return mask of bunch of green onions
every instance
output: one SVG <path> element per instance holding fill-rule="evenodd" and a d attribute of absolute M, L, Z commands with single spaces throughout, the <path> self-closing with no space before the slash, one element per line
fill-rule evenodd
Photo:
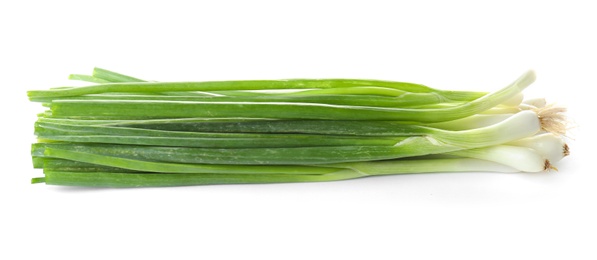
<path fill-rule="evenodd" d="M 491 93 L 470 91 L 447 91 L 411 83 L 374 80 L 344 79 L 315 79 L 184 82 L 161 82 L 147 81 L 95 67 L 92 75 L 71 75 L 70 79 L 94 83 L 83 87 L 65 87 L 27 92 L 31 101 L 40 102 L 49 109 L 39 115 L 34 127 L 38 142 L 32 145 L 33 167 L 43 169 L 44 177 L 33 178 L 31 182 L 61 185 L 113 187 L 179 186 L 188 185 L 333 181 L 380 175 L 441 172 L 539 172 L 554 169 L 553 164 L 569 154 L 563 136 L 565 128 L 562 108 L 546 105 L 543 99 L 523 100 L 522 91 L 534 81 L 535 73 L 529 71 L 503 89 Z"/>

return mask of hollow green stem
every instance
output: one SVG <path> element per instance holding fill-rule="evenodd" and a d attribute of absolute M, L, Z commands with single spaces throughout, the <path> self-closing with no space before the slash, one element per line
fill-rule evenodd
<path fill-rule="evenodd" d="M 473 159 L 434 159 L 430 160 L 398 160 L 379 162 L 371 162 L 353 163 L 342 166 L 350 169 L 342 169 L 329 173 L 317 175 L 271 174 L 212 174 L 208 173 L 198 174 L 172 174 L 138 173 L 90 172 L 76 172 L 44 171 L 45 179 L 36 178 L 35 183 L 44 182 L 51 185 L 61 185 L 122 188 L 129 187 L 155 187 L 224 184 L 286 183 L 336 181 L 352 179 L 375 175 L 385 175 L 419 173 L 448 172 L 464 172 L 468 171 L 479 172 L 513 172 L 517 170 L 492 162 Z"/>
<path fill-rule="evenodd" d="M 350 87 L 346 88 L 333 88 L 321 89 L 305 90 L 296 92 L 282 93 L 277 95 L 290 96 L 317 95 L 327 95 L 331 94 L 338 95 L 336 94 L 349 95 L 369 95 L 384 96 L 397 97 L 409 93 L 405 91 L 398 89 L 379 87 Z"/>
<path fill-rule="evenodd" d="M 132 101 L 181 101 L 204 102 L 276 102 L 299 103 L 309 103 L 339 105 L 356 106 L 387 107 L 406 107 L 417 106 L 427 104 L 434 104 L 442 101 L 442 97 L 434 93 L 425 93 L 407 94 L 399 97 L 395 97 L 364 95 L 348 95 L 344 94 L 338 95 L 254 95 L 232 96 L 189 95 L 185 95 L 179 92 L 178 96 L 170 95 L 141 95 L 121 94 L 117 95 L 111 94 L 97 94 L 73 97 L 41 98 L 37 98 L 31 101 L 42 102 L 57 102 L 71 100 L 87 100 Z"/>
<path fill-rule="evenodd" d="M 383 108 L 375 107 L 345 106 L 336 105 L 279 103 L 273 102 L 179 102 L 157 101 L 150 102 L 130 101 L 86 101 L 68 100 L 52 103 L 52 117 L 81 117 L 101 115 L 108 116 L 140 117 L 149 114 L 157 118 L 221 117 L 259 117 L 289 119 L 319 119 L 352 120 L 393 120 L 423 122 L 439 122 L 453 120 L 473 115 L 491 108 L 516 95 L 534 81 L 534 72 L 528 72 L 512 84 L 501 90 L 464 104 L 458 106 L 438 109 Z M 62 91 L 71 91 L 75 89 L 68 89 Z"/>
<path fill-rule="evenodd" d="M 95 67 L 93 71 L 93 77 L 102 79 L 108 82 L 144 82 L 144 80 L 139 79 L 129 76 L 118 73 L 100 68 Z"/>
<path fill-rule="evenodd" d="M 403 140 L 405 137 L 378 137 L 331 135 L 301 134 L 266 134 L 191 132 L 169 131 L 134 128 L 103 126 L 92 126 L 60 124 L 44 122 L 37 122 L 35 128 L 36 135 L 41 139 L 58 141 L 143 145 L 195 147 L 226 148 L 286 147 L 329 146 L 352 146 L 356 145 L 391 146 Z"/>
<path fill-rule="evenodd" d="M 399 91 L 414 92 L 405 94 L 413 94 L 433 92 L 441 96 L 445 99 L 449 100 L 470 101 L 478 98 L 486 94 L 485 92 L 459 91 L 447 91 L 434 89 L 421 85 L 408 83 L 387 81 L 371 80 L 336 79 L 335 79 L 331 81 L 337 81 L 338 86 L 333 86 L 333 88 L 340 89 L 342 84 L 349 86 L 347 90 L 321 90 L 328 93 L 359 94 L 363 94 L 364 92 L 359 90 L 370 88 L 383 88 L 387 89 L 379 91 L 372 90 L 378 94 L 395 96 L 398 93 L 390 89 L 394 89 Z M 94 68 L 94 74 L 102 77 L 113 83 L 138 82 L 145 82 L 147 81 L 99 68 Z M 235 91 L 229 92 L 225 91 L 221 94 L 228 95 L 251 95 L 254 93 L 246 92 L 241 92 Z M 297 79 L 295 80 L 286 80 L 299 83 L 304 79 Z M 301 89 L 306 88 L 301 86 L 297 89 Z M 322 80 L 313 80 L 317 82 Z M 320 90 L 311 90 L 316 92 Z M 365 92 L 370 93 L 371 90 Z M 361 87 L 362 84 L 366 87 Z"/>
<path fill-rule="evenodd" d="M 81 162 L 104 166 L 114 167 L 131 170 L 147 172 L 172 173 L 208 173 L 231 174 L 324 174 L 334 172 L 339 169 L 335 168 L 291 165 L 225 165 L 203 164 L 194 164 L 172 163 L 140 160 L 113 156 L 109 156 L 91 153 L 49 147 L 44 149 L 44 156 Z"/>
<path fill-rule="evenodd" d="M 34 157 L 39 163 L 35 168 L 53 171 L 95 172 L 138 172 L 133 170 L 121 168 L 106 166 L 95 164 L 86 163 L 78 161 L 74 161 L 70 160 L 53 158 L 43 157 Z"/>
<path fill-rule="evenodd" d="M 63 172 L 45 171 L 44 183 L 52 185 L 84 186 L 95 187 L 111 187 L 115 188 L 134 187 L 154 187 L 177 186 L 203 185 L 220 184 L 247 184 L 270 183 L 303 182 L 311 182 L 334 181 L 364 177 L 360 173 L 350 170 L 341 170 L 330 174 L 314 175 L 261 174 L 159 174 L 144 173 L 140 174 L 126 173 L 94 172 Z M 36 180 L 36 184 L 42 181 Z"/>
<path fill-rule="evenodd" d="M 292 133 L 326 135 L 375 136 L 429 136 L 441 142 L 453 145 L 471 148 L 490 145 L 488 142 L 502 141 L 506 138 L 522 138 L 534 135 L 541 129 L 541 123 L 537 114 L 531 111 L 523 111 L 508 117 L 495 124 L 472 129 L 454 131 L 390 121 L 355 121 L 313 120 L 282 120 L 229 122 L 173 121 L 162 121 L 158 123 L 145 123 L 141 122 L 121 125 L 121 126 L 145 129 L 151 129 L 171 131 L 231 133 L 269 133 L 273 134 Z"/>
<path fill-rule="evenodd" d="M 536 114 L 530 111 L 524 111 L 498 124 L 488 127 L 463 131 L 453 131 L 435 130 L 434 135 L 412 136 L 392 146 L 352 146 L 265 148 L 218 149 L 210 148 L 165 147 L 104 145 L 99 146 L 64 144 L 34 144 L 33 156 L 41 156 L 44 154 L 35 151 L 46 147 L 103 155 L 152 161 L 163 161 L 181 163 L 221 164 L 243 164 L 247 165 L 256 164 L 296 164 L 306 165 L 391 159 L 449 152 L 460 150 L 500 144 L 531 136 L 540 131 L 541 125 Z M 421 128 L 427 132 L 428 128 Z"/>
<path fill-rule="evenodd" d="M 71 74 L 70 76 L 69 74 L 69 79 L 72 80 L 86 81 L 87 82 L 98 83 L 102 84 L 109 83 L 111 82 L 100 78 L 93 77 L 93 76 L 77 74 Z"/>

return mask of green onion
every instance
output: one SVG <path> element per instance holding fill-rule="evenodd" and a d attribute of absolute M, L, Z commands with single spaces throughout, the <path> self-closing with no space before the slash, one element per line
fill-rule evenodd
<path fill-rule="evenodd" d="M 32 145 L 31 154 L 34 168 L 43 169 L 44 177 L 32 178 L 31 183 L 104 187 L 135 187 L 254 183 L 314 182 L 346 180 L 370 176 L 416 173 L 485 171 L 500 172 L 541 172 L 556 168 L 552 165 L 570 153 L 561 135 L 565 132 L 563 109 L 545 104 L 543 99 L 524 100 L 521 92 L 536 79 L 531 70 L 503 89 L 493 92 L 439 90 L 415 83 L 353 79 L 312 79 L 182 82 L 152 82 L 96 67 L 91 75 L 72 74 L 69 78 L 98 84 L 82 87 L 62 87 L 27 92 L 31 101 L 40 102 L 50 110 L 39 114 L 34 127 L 38 142 Z"/>
<path fill-rule="evenodd" d="M 123 155 L 117 156 L 107 156 L 99 154 L 55 148 L 45 148 L 44 155 L 50 158 L 55 158 L 71 160 L 93 164 L 120 168 L 138 171 L 153 172 L 176 173 L 209 173 L 232 174 L 322 174 L 336 171 L 338 169 L 321 167 L 301 166 L 294 165 L 290 166 L 266 165 L 228 165 L 206 164 L 185 164 L 147 161 L 127 158 Z"/>
<path fill-rule="evenodd" d="M 112 81 L 104 80 L 104 79 L 86 75 L 76 74 L 71 74 L 70 76 L 69 74 L 69 79 L 73 80 L 77 80 L 90 82 L 95 83 L 109 83 Z"/>
<path fill-rule="evenodd" d="M 449 154 L 492 161 L 515 168 L 520 171 L 529 172 L 538 172 L 550 169 L 550 162 L 534 150 L 526 147 L 522 147 L 502 145 L 495 146 L 475 149 L 457 151 L 448 153 Z"/>
<path fill-rule="evenodd" d="M 300 120 L 273 120 L 266 121 L 258 120 L 234 122 L 221 122 L 199 121 L 195 122 L 183 121 L 160 121 L 160 123 L 151 123 L 147 124 L 140 121 L 129 124 L 121 124 L 116 126 L 169 131 L 197 132 L 234 133 L 306 134 L 327 135 L 366 136 L 423 136 L 432 137 L 440 142 L 469 148 L 489 145 L 502 142 L 507 138 L 523 138 L 537 133 L 540 129 L 548 126 L 541 126 L 539 116 L 533 111 L 522 111 L 496 124 L 466 130 L 454 131 L 418 125 L 407 124 L 391 121 L 374 121 L 363 124 L 358 121 Z"/>
<path fill-rule="evenodd" d="M 92 126 L 61 124 L 45 122 L 37 122 L 35 126 L 35 134 L 41 139 L 57 141 L 77 142 L 145 145 L 179 146 L 196 147 L 227 148 L 276 147 L 323 146 L 362 145 L 380 146 L 379 145 L 391 146 L 403 140 L 403 137 L 381 137 L 330 135 L 300 134 L 278 134 L 274 135 L 237 133 L 210 133 L 171 131 L 96 125 Z"/>
<path fill-rule="evenodd" d="M 450 152 L 465 149 L 496 145 L 532 136 L 540 131 L 541 127 L 538 116 L 533 111 L 523 111 L 500 123 L 489 127 L 463 131 L 455 131 L 435 130 L 435 135 L 431 137 L 432 129 L 419 127 L 420 132 L 391 146 L 342 146 L 318 147 L 266 148 L 215 149 L 205 148 L 173 147 L 135 146 L 128 146 L 124 149 L 118 145 L 91 146 L 68 144 L 46 144 L 42 147 L 60 147 L 64 149 L 95 154 L 129 157 L 133 156 L 148 160 L 157 160 L 181 163 L 234 164 L 270 164 L 274 165 L 285 164 L 298 164 L 305 165 L 373 160 L 383 160 Z M 328 134 L 329 132 L 319 132 L 319 134 Z"/>
<path fill-rule="evenodd" d="M 44 171 L 45 177 L 33 179 L 32 183 L 44 183 L 54 185 L 103 187 L 121 188 L 126 187 L 153 187 L 228 184 L 250 184 L 273 183 L 302 182 L 316 182 L 337 181 L 372 176 L 419 173 L 450 172 L 476 172 L 480 171 L 493 172 L 516 172 L 517 170 L 494 162 L 472 159 L 436 159 L 426 160 L 402 160 L 378 162 L 365 162 L 354 165 L 354 169 L 342 169 L 331 173 L 316 175 L 264 174 L 175 174 L 141 173 L 93 172 L 76 172 Z"/>
<path fill-rule="evenodd" d="M 311 94 L 355 94 L 378 95 L 400 96 L 402 98 L 409 96 L 417 96 L 420 94 L 429 93 L 447 99 L 465 101 L 469 101 L 480 97 L 486 94 L 485 92 L 453 91 L 444 91 L 430 88 L 419 84 L 373 80 L 338 79 L 324 80 L 314 80 L 296 79 L 294 80 L 283 80 L 291 83 L 289 84 L 295 86 L 289 89 L 295 89 L 300 91 L 293 93 L 280 93 L 283 95 L 291 95 L 296 94 L 300 95 Z M 105 82 L 117 83 L 130 82 L 145 82 L 144 80 L 96 67 L 93 71 L 93 76 L 86 76 L 90 78 L 101 79 Z M 254 93 L 240 91 L 228 91 L 216 90 L 211 93 L 221 93 L 225 95 L 254 95 Z M 316 89 L 304 90 L 305 86 Z M 97 82 L 93 79 L 89 82 Z M 327 81 L 329 86 L 325 86 Z M 163 95 L 167 92 L 161 92 Z M 275 81 L 267 81 L 272 83 Z M 184 94 L 189 94 L 189 91 Z"/>
<path fill-rule="evenodd" d="M 31 100 L 39 102 L 55 102 L 71 100 L 106 100 L 151 101 L 174 101 L 207 102 L 272 102 L 295 103 L 309 103 L 339 105 L 354 106 L 387 107 L 409 107 L 439 103 L 443 98 L 433 93 L 412 93 L 398 97 L 394 97 L 367 95 L 348 95 L 344 94 L 334 95 L 259 95 L 237 96 L 238 95 L 226 96 L 198 95 L 183 95 L 176 93 L 178 95 L 144 95 L 122 94 L 96 94 L 72 97 L 44 98 L 36 98 Z"/>
<path fill-rule="evenodd" d="M 93 71 L 93 77 L 101 79 L 107 82 L 144 82 L 144 80 L 139 79 L 129 76 L 96 67 Z"/>
<path fill-rule="evenodd" d="M 84 162 L 53 158 L 43 157 L 34 157 L 34 161 L 37 162 L 34 168 L 47 170 L 52 171 L 64 171 L 87 172 L 100 172 L 104 171 L 115 172 L 139 172 L 129 169 L 119 168 L 102 165 L 86 163 Z"/>
<path fill-rule="evenodd" d="M 68 100 L 53 102 L 51 109 L 53 117 L 81 117 L 97 115 L 106 116 L 142 117 L 149 114 L 154 118 L 216 117 L 260 117 L 290 119 L 367 120 L 392 120 L 426 122 L 437 122 L 453 120 L 473 115 L 491 108 L 516 95 L 534 81 L 535 77 L 534 72 L 529 72 L 504 89 L 458 106 L 438 109 L 412 109 L 330 105 L 326 104 L 271 102 L 217 102 L 129 101 L 95 100 L 90 101 Z M 229 84 L 243 86 L 251 86 L 262 84 L 266 87 L 273 87 L 264 82 L 252 82 L 207 82 L 203 85 L 198 83 L 134 83 L 110 84 L 61 90 L 29 91 L 30 98 L 81 95 L 115 91 L 166 91 L 174 89 L 180 91 L 190 91 L 221 87 Z"/>
<path fill-rule="evenodd" d="M 563 138 L 552 133 L 543 133 L 527 138 L 520 139 L 512 142 L 508 143 L 508 145 L 520 146 L 529 148 L 534 150 L 540 154 L 544 158 L 553 163 L 557 162 L 569 155 L 569 149 Z"/>

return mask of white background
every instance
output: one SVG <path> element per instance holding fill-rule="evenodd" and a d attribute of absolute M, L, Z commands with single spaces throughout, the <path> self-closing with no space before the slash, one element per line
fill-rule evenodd
<path fill-rule="evenodd" d="M 595 145 L 594 101 L 597 52 L 595 8 L 586 1 L 199 1 L 130 2 L 128 1 L 3 1 L 0 5 L 0 54 L 2 133 L 0 188 L 0 259 L 401 259 L 593 259 L 597 259 L 597 214 L 595 210 L 597 195 L 597 174 L 590 166 L 595 160 L 590 145 Z M 162 81 L 349 77 L 409 81 L 445 89 L 494 90 L 506 85 L 528 69 L 536 70 L 539 80 L 524 93 L 529 97 L 542 97 L 567 107 L 575 129 L 570 130 L 572 155 L 560 163 L 558 172 L 527 174 L 467 173 L 393 176 L 329 183 L 258 185 L 237 185 L 131 189 L 87 189 L 28 184 L 31 177 L 43 175 L 31 167 L 29 152 L 36 112 L 42 111 L 41 105 L 28 103 L 25 90 L 61 86 L 69 73 L 90 73 L 94 65 L 144 78 Z"/>

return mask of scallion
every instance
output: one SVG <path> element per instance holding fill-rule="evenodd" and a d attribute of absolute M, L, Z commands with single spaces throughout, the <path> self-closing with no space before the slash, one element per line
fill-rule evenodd
<path fill-rule="evenodd" d="M 536 75 L 531 70 L 505 88 L 492 92 L 441 90 L 414 83 L 352 79 L 313 79 L 183 82 L 162 82 L 148 81 L 96 67 L 91 75 L 72 74 L 69 79 L 86 81 L 94 85 L 79 87 L 62 87 L 27 92 L 30 100 L 47 106 L 50 110 L 39 114 L 34 130 L 39 142 L 33 144 L 31 152 L 34 168 L 43 169 L 44 177 L 33 178 L 31 182 L 64 185 L 110 187 L 181 186 L 213 184 L 311 182 L 346 180 L 370 176 L 413 173 L 486 171 L 503 172 L 537 172 L 555 169 L 553 164 L 570 153 L 562 137 L 565 131 L 563 109 L 545 104 L 544 99 L 523 100 L 522 91 L 534 81 Z"/>

